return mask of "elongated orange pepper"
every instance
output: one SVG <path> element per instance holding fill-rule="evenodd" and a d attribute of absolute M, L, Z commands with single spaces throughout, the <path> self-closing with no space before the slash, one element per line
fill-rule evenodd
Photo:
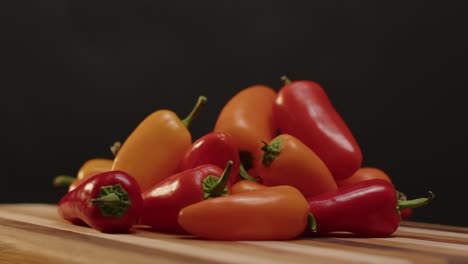
<path fill-rule="evenodd" d="M 192 111 L 185 119 L 181 120 L 178 117 L 173 111 L 164 109 L 153 112 L 140 123 L 122 145 L 115 158 L 112 170 L 116 170 L 125 171 L 136 179 L 140 186 L 142 193 L 163 179 L 175 173 L 180 162 L 183 157 L 186 150 L 190 147 L 192 140 L 188 127 L 191 122 L 199 113 L 207 100 L 204 96 L 200 96 L 197 103 Z"/>
<path fill-rule="evenodd" d="M 309 213 L 309 207 L 306 200 L 303 196 L 296 188 L 289 186 L 277 186 L 254 191 L 205 200 L 188 206 L 182 209 L 179 213 L 178 222 L 188 233 L 202 238 L 218 240 L 285 240 L 292 239 L 300 235 L 308 223 Z"/>
<path fill-rule="evenodd" d="M 247 192 L 256 191 L 261 189 L 268 188 L 268 187 L 262 184 L 252 180 L 243 180 L 236 182 L 231 188 L 231 194 L 245 193 Z"/>
<path fill-rule="evenodd" d="M 112 167 L 113 163 L 112 159 L 99 158 L 95 158 L 86 161 L 79 169 L 76 178 L 71 176 L 63 175 L 57 176 L 54 180 L 54 185 L 59 186 L 69 186 L 68 191 L 72 191 L 74 189 L 83 182 L 92 176 L 103 172 L 110 171 Z"/>
<path fill-rule="evenodd" d="M 339 187 L 348 185 L 368 180 L 375 179 L 381 179 L 386 181 L 392 183 L 391 179 L 390 178 L 385 172 L 380 169 L 372 167 L 362 167 L 357 170 L 352 176 L 343 180 L 338 180 L 336 181 Z"/>
<path fill-rule="evenodd" d="M 296 138 L 287 134 L 281 134 L 267 144 L 262 148 L 263 154 L 262 158 L 257 166 L 257 170 L 262 179 L 262 183 L 267 186 L 286 185 L 290 185 L 297 188 L 306 198 L 323 193 L 336 190 L 337 186 L 331 173 L 322 160 L 311 150 L 304 144 Z"/>
<path fill-rule="evenodd" d="M 276 93 L 272 88 L 262 85 L 254 85 L 242 90 L 232 97 L 223 108 L 219 115 L 214 128 L 214 132 L 222 132 L 231 134 L 234 139 L 236 144 L 239 148 L 241 161 L 244 170 L 248 170 L 252 168 L 256 159 L 260 158 L 255 156 L 262 145 L 259 140 L 271 140 L 276 134 L 276 127 L 273 116 L 273 105 L 276 98 Z"/>

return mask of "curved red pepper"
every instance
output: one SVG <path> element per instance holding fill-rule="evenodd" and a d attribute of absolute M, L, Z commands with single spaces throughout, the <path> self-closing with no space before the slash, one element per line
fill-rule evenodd
<path fill-rule="evenodd" d="M 233 184 L 240 180 L 239 174 L 239 167 L 240 163 L 239 158 L 239 151 L 232 136 L 230 134 L 221 132 L 212 132 L 205 135 L 194 142 L 186 152 L 179 167 L 179 172 L 194 168 L 201 165 L 210 164 L 223 168 L 230 159 L 233 163 L 229 179 L 230 183 Z"/>
<path fill-rule="evenodd" d="M 310 81 L 295 81 L 291 82 L 287 79 L 286 84 L 279 91 L 273 108 L 273 112 L 277 126 L 282 133 L 291 134 L 300 140 L 311 149 L 322 159 L 334 176 L 335 180 L 341 180 L 349 177 L 361 166 L 362 160 L 362 154 L 360 148 L 346 124 L 331 103 L 323 88 L 317 83 Z"/>
<path fill-rule="evenodd" d="M 141 224 L 149 226 L 156 230 L 171 233 L 186 233 L 178 223 L 178 216 L 181 209 L 189 205 L 208 199 L 229 194 L 230 192 L 229 176 L 233 161 L 229 161 L 224 172 L 217 166 L 208 164 L 184 171 L 169 177 L 162 181 L 143 193 L 143 212 L 141 220 Z"/>
<path fill-rule="evenodd" d="M 120 171 L 111 171 L 98 174 L 90 178 L 68 193 L 59 201 L 58 208 L 59 215 L 64 219 L 74 224 L 86 224 L 99 231 L 108 233 L 125 232 L 138 223 L 141 215 L 142 203 L 141 191 L 139 186 L 135 179 L 124 172 Z"/>
<path fill-rule="evenodd" d="M 386 181 L 379 179 L 374 179 L 345 186 L 333 192 L 326 193 L 312 197 L 308 199 L 310 210 L 316 222 L 316 234 L 327 234 L 335 232 L 350 232 L 360 236 L 375 237 L 385 237 L 391 235 L 398 227 L 400 223 L 400 216 L 399 211 L 408 208 L 415 208 L 427 204 L 433 197 L 432 192 L 430 197 L 404 201 L 399 201 L 395 190 L 392 184 Z M 304 234 L 311 234 L 307 229 Z"/>

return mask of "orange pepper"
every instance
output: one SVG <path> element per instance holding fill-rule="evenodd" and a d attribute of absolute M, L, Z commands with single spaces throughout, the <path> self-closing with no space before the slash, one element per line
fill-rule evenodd
<path fill-rule="evenodd" d="M 261 147 L 260 140 L 271 140 L 276 134 L 276 127 L 273 116 L 273 105 L 276 98 L 276 93 L 272 88 L 262 85 L 255 85 L 244 89 L 232 97 L 222 109 L 215 124 L 214 131 L 228 133 L 232 135 L 237 146 L 240 152 L 241 162 L 246 171 L 254 167 L 255 161 L 258 157 L 254 156 Z"/>
<path fill-rule="evenodd" d="M 298 189 L 306 197 L 311 197 L 323 193 L 337 190 L 337 185 L 331 173 L 322 160 L 311 150 L 304 144 L 296 138 L 287 134 L 281 134 L 267 144 L 262 148 L 263 154 L 262 159 L 258 161 L 257 170 L 262 178 L 263 184 L 267 186 L 286 185 L 290 185 Z"/>
<path fill-rule="evenodd" d="M 266 186 L 262 184 L 255 181 L 249 180 L 241 180 L 234 184 L 231 188 L 231 194 L 235 194 L 249 192 L 258 190 L 262 189 L 267 188 Z"/>
<path fill-rule="evenodd" d="M 338 186 L 344 186 L 359 182 L 360 182 L 373 179 L 381 179 L 386 181 L 392 183 L 392 182 L 389 176 L 383 171 L 377 168 L 371 167 L 362 167 L 357 170 L 352 176 L 348 178 L 343 180 L 337 181 Z"/>
<path fill-rule="evenodd" d="M 182 209 L 179 213 L 178 222 L 188 233 L 202 238 L 218 240 L 284 240 L 293 239 L 303 232 L 308 222 L 309 212 L 309 207 L 307 201 L 297 189 L 290 186 L 277 186 L 255 191 L 237 194 L 205 200 L 188 206 Z"/>
<path fill-rule="evenodd" d="M 188 127 L 191 122 L 199 113 L 206 102 L 205 96 L 200 96 L 196 105 L 190 114 L 184 120 L 180 120 L 173 111 L 164 109 L 156 111 L 151 114 L 142 121 L 130 135 L 122 145 L 115 158 L 112 170 L 118 170 L 126 172 L 135 178 L 138 183 L 139 183 L 142 193 L 160 181 L 175 173 L 182 158 L 186 150 L 190 147 L 192 140 Z"/>
<path fill-rule="evenodd" d="M 57 176 L 54 180 L 54 186 L 69 186 L 68 191 L 70 192 L 83 182 L 89 178 L 97 174 L 111 170 L 113 163 L 112 159 L 99 158 L 95 158 L 87 161 L 82 165 L 78 171 L 76 178 L 71 176 L 63 175 Z"/>

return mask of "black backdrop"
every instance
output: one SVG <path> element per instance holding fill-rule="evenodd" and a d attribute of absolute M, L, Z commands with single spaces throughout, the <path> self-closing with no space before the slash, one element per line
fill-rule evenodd
<path fill-rule="evenodd" d="M 123 140 L 144 117 L 156 109 L 171 108 L 182 117 L 186 115 L 199 94 L 207 95 L 209 102 L 202 115 L 191 127 L 194 139 L 211 130 L 222 106 L 234 93 L 252 84 L 263 83 L 279 89 L 281 85 L 279 77 L 286 73 L 291 79 L 312 79 L 323 85 L 335 106 L 349 125 L 362 148 L 365 165 L 378 167 L 389 173 L 397 187 L 412 197 L 425 195 L 430 189 L 437 195 L 431 206 L 416 211 L 413 220 L 458 225 L 468 225 L 466 189 L 468 136 L 466 98 L 468 60 L 467 11 L 462 1 L 441 1 L 437 4 L 421 1 L 400 2 L 363 1 L 277 1 L 103 1 L 54 0 L 50 1 L 17 1 L 3 9 L 6 20 L 2 34 L 2 62 L 6 69 L 1 98 L 2 180 L 0 187 L 0 202 L 56 202 L 66 190 L 53 188 L 50 182 L 55 175 L 64 173 L 73 174 L 85 160 L 94 157 L 112 157 L 107 147 L 116 140 Z"/>

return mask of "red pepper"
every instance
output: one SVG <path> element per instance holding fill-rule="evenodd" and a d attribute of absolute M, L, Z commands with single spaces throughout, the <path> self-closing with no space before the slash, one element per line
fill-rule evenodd
<path fill-rule="evenodd" d="M 310 210 L 316 222 L 316 234 L 327 234 L 335 232 L 350 232 L 360 236 L 373 237 L 383 237 L 390 236 L 398 228 L 400 221 L 400 216 L 399 211 L 408 208 L 414 208 L 422 206 L 428 203 L 433 197 L 432 192 L 430 197 L 404 201 L 398 199 L 397 194 L 392 184 L 384 180 L 379 179 L 375 179 L 353 184 L 342 187 L 336 191 L 315 196 L 308 199 Z M 307 229 L 305 233 L 311 235 Z"/>
<path fill-rule="evenodd" d="M 293 135 L 315 152 L 323 161 L 327 166 L 334 176 L 335 180 L 341 180 L 349 177 L 361 166 L 362 160 L 362 154 L 360 148 L 346 124 L 331 103 L 323 88 L 317 83 L 310 81 L 296 81 L 290 82 L 285 76 L 286 84 L 279 91 L 273 108 L 273 112 L 277 126 L 282 133 Z"/>
<path fill-rule="evenodd" d="M 412 209 L 410 208 L 406 208 L 408 209 L 404 209 L 400 211 L 400 215 L 402 220 L 405 220 L 409 218 L 412 214 Z"/>
<path fill-rule="evenodd" d="M 239 167 L 240 163 L 239 158 L 239 151 L 235 143 L 233 138 L 230 134 L 221 132 L 212 132 L 205 135 L 194 142 L 186 152 L 179 167 L 179 172 L 194 168 L 201 165 L 208 164 L 216 165 L 221 168 L 225 166 L 230 159 L 233 163 L 229 178 L 229 182 L 232 184 L 240 180 L 239 174 Z"/>
<path fill-rule="evenodd" d="M 179 225 L 178 220 L 179 211 L 186 206 L 208 199 L 229 194 L 230 190 L 229 178 L 230 172 L 233 162 L 229 161 L 224 172 L 217 166 L 211 164 L 198 166 L 198 167 L 184 171 L 169 177 L 162 181 L 143 193 L 143 212 L 141 224 L 149 226 L 158 231 L 173 233 L 185 233 L 184 229 Z"/>
<path fill-rule="evenodd" d="M 74 224 L 86 224 L 102 232 L 110 233 L 125 232 L 138 223 L 141 215 L 142 205 L 141 189 L 135 179 L 126 173 L 121 171 L 108 171 L 96 175 L 88 179 L 73 190 L 69 192 L 59 201 L 58 208 L 59 215 L 64 219 Z"/>

